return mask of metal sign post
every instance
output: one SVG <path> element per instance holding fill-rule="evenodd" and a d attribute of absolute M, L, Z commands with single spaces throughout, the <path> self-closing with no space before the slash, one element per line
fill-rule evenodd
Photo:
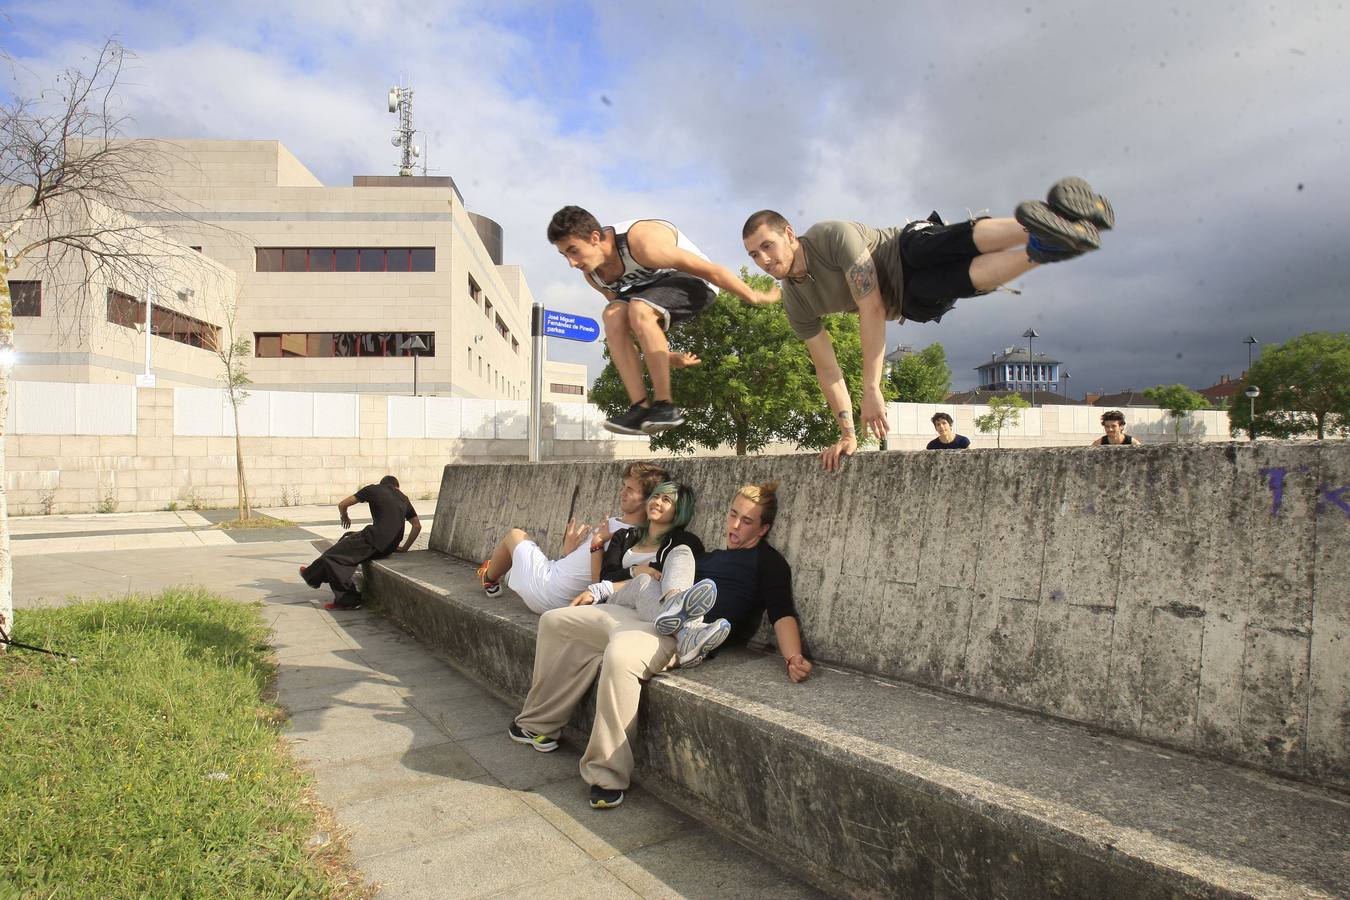
<path fill-rule="evenodd" d="M 599 323 L 594 319 L 553 310 L 545 310 L 541 304 L 535 303 L 532 309 L 531 327 L 532 349 L 532 372 L 531 409 L 529 419 L 529 462 L 537 462 L 540 458 L 541 405 L 543 377 L 543 366 L 546 350 L 546 337 L 550 336 L 580 342 L 594 342 L 600 335 Z"/>
<path fill-rule="evenodd" d="M 531 323 L 531 388 L 530 411 L 528 421 L 528 462 L 540 462 L 541 420 L 542 398 L 543 364 L 546 348 L 544 333 L 544 309 L 542 304 L 536 303 L 532 306 Z"/>

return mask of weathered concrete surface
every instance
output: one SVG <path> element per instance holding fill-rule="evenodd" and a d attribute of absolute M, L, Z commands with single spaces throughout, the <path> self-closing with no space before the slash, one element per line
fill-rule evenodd
<path fill-rule="evenodd" d="M 1344 895 L 1350 886 L 1350 799 L 1336 792 L 1299 784 L 1223 763 L 1174 753 L 1069 723 L 988 705 L 917 686 L 824 667 L 805 685 L 790 685 L 777 659 L 743 651 L 724 654 L 694 671 L 655 678 L 646 691 L 637 745 L 639 782 L 834 892 L 850 896 L 1067 898 L 1260 897 L 1327 897 Z M 528 689 L 537 621 L 511 593 L 489 600 L 478 592 L 471 567 L 433 552 L 398 555 L 373 566 L 368 585 L 388 610 L 470 673 L 518 704 Z M 568 736 L 584 741 L 590 711 L 580 711 Z"/>
<path fill-rule="evenodd" d="M 669 467 L 701 497 L 693 529 L 719 547 L 724 505 L 738 483 L 774 479 L 783 483 L 779 519 L 772 538 L 794 566 L 795 589 L 806 637 L 814 657 L 878 674 L 924 683 L 1335 786 L 1350 787 L 1350 545 L 1350 443 L 1257 443 L 1101 448 L 866 454 L 837 476 L 821 473 L 813 456 L 671 460 Z M 480 559 L 508 526 L 524 527 L 556 554 L 569 515 L 595 522 L 615 508 L 618 465 L 610 462 L 446 467 L 430 547 L 467 559 Z"/>

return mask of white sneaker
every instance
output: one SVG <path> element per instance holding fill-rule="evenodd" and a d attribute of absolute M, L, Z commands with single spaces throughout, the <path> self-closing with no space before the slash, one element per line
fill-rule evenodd
<path fill-rule="evenodd" d="M 673 635 L 688 623 L 697 624 L 708 611 L 715 605 L 717 593 L 716 584 L 708 578 L 695 583 L 685 590 L 672 595 L 663 604 L 654 621 L 655 629 L 660 635 Z"/>
<path fill-rule="evenodd" d="M 710 623 L 694 626 L 687 626 L 681 629 L 676 636 L 679 668 L 687 668 L 697 666 L 726 640 L 731 630 L 730 622 L 722 618 Z"/>

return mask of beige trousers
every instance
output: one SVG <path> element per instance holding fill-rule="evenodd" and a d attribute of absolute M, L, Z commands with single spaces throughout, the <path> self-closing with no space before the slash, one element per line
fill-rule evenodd
<path fill-rule="evenodd" d="M 586 783 L 611 790 L 627 789 L 635 763 L 631 743 L 637 719 L 642 683 L 671 664 L 675 651 L 676 639 L 657 635 L 651 621 L 642 619 L 634 609 L 612 603 L 551 609 L 540 616 L 532 685 L 516 724 L 533 732 L 556 737 L 598 675 L 595 722 L 579 770 Z"/>

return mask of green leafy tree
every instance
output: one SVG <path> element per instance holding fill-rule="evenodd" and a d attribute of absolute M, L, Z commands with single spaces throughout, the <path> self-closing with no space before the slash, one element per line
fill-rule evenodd
<path fill-rule="evenodd" d="M 1173 421 L 1174 427 L 1174 437 L 1179 442 L 1181 438 L 1180 431 L 1182 421 L 1191 411 L 1208 408 L 1210 405 L 1205 397 L 1179 383 L 1170 385 L 1160 385 L 1144 389 L 1142 394 L 1158 407 L 1166 411 Z"/>
<path fill-rule="evenodd" d="M 978 430 L 983 434 L 996 433 L 996 446 L 1001 448 L 1001 432 L 1006 428 L 1014 427 L 1019 423 L 1021 411 L 1030 407 L 1030 403 L 1018 394 L 991 396 L 987 402 L 991 412 L 976 417 L 975 424 Z"/>
<path fill-rule="evenodd" d="M 673 401 L 685 410 L 686 424 L 653 437 L 652 447 L 678 453 L 733 444 L 738 455 L 757 452 L 772 442 L 793 443 L 806 450 L 827 447 L 837 439 L 837 428 L 818 386 L 809 353 L 778 307 L 752 308 L 723 291 L 707 309 L 669 334 L 672 350 L 696 354 L 702 360 L 699 365 L 674 371 L 672 381 Z M 857 316 L 834 316 L 824 319 L 852 397 L 861 397 L 861 348 Z M 616 369 L 610 361 L 593 384 L 588 398 L 608 415 L 622 413 L 630 404 Z M 743 268 L 740 276 L 759 291 L 773 286 L 769 276 L 751 275 Z"/>
<path fill-rule="evenodd" d="M 901 402 L 926 403 L 942 403 L 951 389 L 951 371 L 948 365 L 944 348 L 940 343 L 933 343 L 919 352 L 907 355 L 891 367 L 884 382 L 889 384 L 895 399 Z"/>
<path fill-rule="evenodd" d="M 1240 392 L 1232 397 L 1229 408 L 1232 435 L 1249 430 L 1253 424 L 1258 435 L 1287 438 L 1311 434 L 1322 440 L 1329 434 L 1350 435 L 1350 333 L 1312 332 L 1266 348 L 1248 374 L 1248 384 L 1259 388 L 1262 394 L 1256 401 L 1256 422 L 1251 422 L 1250 401 Z"/>

